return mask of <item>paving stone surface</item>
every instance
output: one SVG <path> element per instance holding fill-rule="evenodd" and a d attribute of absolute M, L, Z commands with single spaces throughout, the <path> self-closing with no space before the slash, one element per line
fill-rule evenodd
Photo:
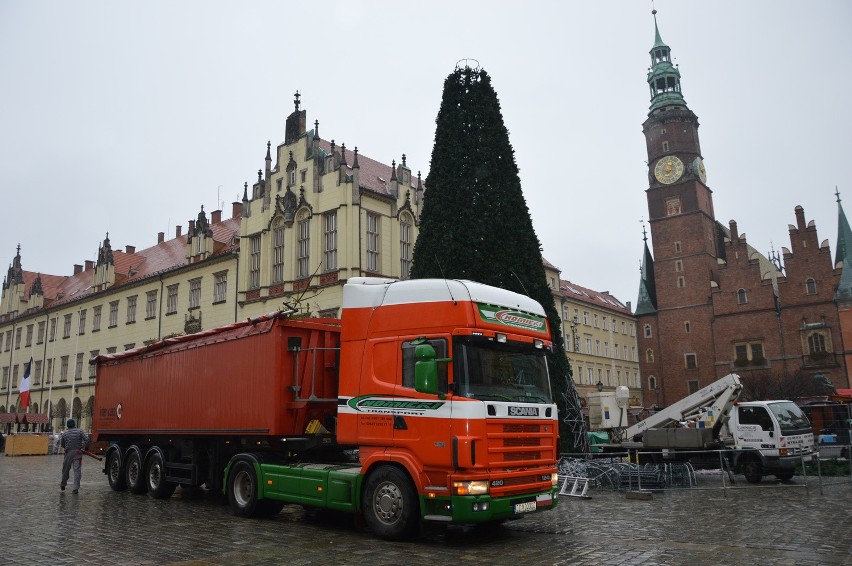
<path fill-rule="evenodd" d="M 720 477 L 703 478 L 701 485 L 709 489 L 685 489 L 654 493 L 650 500 L 627 499 L 624 493 L 591 489 L 589 499 L 563 497 L 555 510 L 532 515 L 496 528 L 453 528 L 428 532 L 412 543 L 390 543 L 376 539 L 349 516 L 307 511 L 297 506 L 288 506 L 273 520 L 236 519 L 216 494 L 190 494 L 179 489 L 169 501 L 111 491 L 97 461 L 85 459 L 80 493 L 60 492 L 61 456 L 6 457 L 0 454 L 0 564 L 152 564 L 211 565 L 302 564 L 437 565 L 510 564 L 520 566 L 544 564 L 621 565 L 835 565 L 852 563 L 852 479 L 826 477 L 821 488 L 816 477 L 782 484 L 770 479 L 753 488 L 740 479 L 733 488 L 722 490 Z"/>

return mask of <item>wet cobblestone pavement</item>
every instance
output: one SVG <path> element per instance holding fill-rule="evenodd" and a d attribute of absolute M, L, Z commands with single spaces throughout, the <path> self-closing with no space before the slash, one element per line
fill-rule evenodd
<path fill-rule="evenodd" d="M 315 564 L 426 565 L 509 564 L 520 566 L 544 564 L 693 565 L 835 565 L 852 563 L 852 482 L 849 478 L 826 478 L 821 495 L 816 477 L 781 485 L 770 479 L 753 488 L 740 479 L 735 489 L 693 489 L 654 493 L 651 500 L 633 500 L 618 492 L 590 490 L 591 499 L 563 497 L 555 510 L 530 516 L 498 528 L 452 528 L 428 533 L 412 543 L 389 543 L 375 538 L 349 516 L 306 511 L 297 506 L 288 506 L 273 520 L 249 520 L 234 518 L 222 498 L 206 493 L 193 495 L 179 489 L 169 501 L 111 491 L 97 461 L 85 459 L 80 494 L 59 491 L 61 456 L 0 457 L 0 561 L 4 564 L 174 564 L 194 565 Z"/>

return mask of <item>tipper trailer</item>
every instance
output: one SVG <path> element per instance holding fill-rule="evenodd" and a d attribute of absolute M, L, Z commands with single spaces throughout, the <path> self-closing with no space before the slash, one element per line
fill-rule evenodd
<path fill-rule="evenodd" d="M 545 312 L 537 302 L 517 293 L 469 281 L 353 278 L 345 285 L 341 320 L 291 318 L 280 312 L 191 335 L 166 339 L 142 348 L 96 357 L 95 440 L 109 442 L 103 469 L 113 490 L 169 498 L 177 485 L 222 490 L 236 516 L 270 516 L 289 503 L 359 513 L 377 536 L 395 540 L 413 537 L 421 522 L 473 524 L 513 519 L 556 505 L 558 419 L 550 388 L 545 353 L 552 347 Z"/>

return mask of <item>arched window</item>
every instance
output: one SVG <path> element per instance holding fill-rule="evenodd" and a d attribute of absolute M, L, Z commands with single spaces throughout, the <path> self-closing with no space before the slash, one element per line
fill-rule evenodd
<path fill-rule="evenodd" d="M 648 386 L 651 391 L 656 391 L 658 386 L 657 387 L 657 382 L 656 377 L 652 375 L 652 376 L 649 377 L 648 382 Z"/>
<path fill-rule="evenodd" d="M 652 336 L 652 331 L 651 326 L 650 324 L 646 324 L 645 326 L 644 324 L 644 334 L 645 338 L 651 338 Z"/>
<path fill-rule="evenodd" d="M 747 294 L 746 290 L 741 288 L 737 292 L 737 298 L 738 304 L 747 304 L 748 301 Z"/>
<path fill-rule="evenodd" d="M 816 283 L 814 279 L 809 277 L 806 281 L 806 291 L 807 295 L 815 295 L 816 293 Z"/>
<path fill-rule="evenodd" d="M 646 352 L 646 362 L 651 363 L 655 362 L 654 361 L 654 354 L 652 349 L 647 349 Z"/>

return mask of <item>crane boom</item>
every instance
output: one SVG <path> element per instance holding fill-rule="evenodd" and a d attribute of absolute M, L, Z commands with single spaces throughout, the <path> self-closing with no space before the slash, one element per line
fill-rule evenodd
<path fill-rule="evenodd" d="M 689 422 L 694 423 L 694 428 L 713 428 L 718 423 L 727 419 L 730 410 L 742 391 L 742 386 L 738 375 L 732 373 L 724 377 L 630 427 L 625 432 L 625 439 L 631 439 L 649 429 L 663 428 L 674 422 Z"/>

